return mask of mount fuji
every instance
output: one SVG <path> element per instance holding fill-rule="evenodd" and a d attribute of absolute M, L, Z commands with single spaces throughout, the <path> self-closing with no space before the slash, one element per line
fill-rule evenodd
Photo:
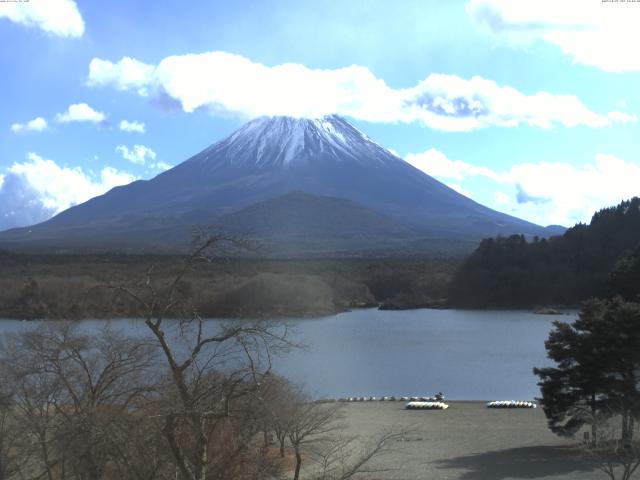
<path fill-rule="evenodd" d="M 317 119 L 302 119 L 287 117 L 265 117 L 252 120 L 224 139 L 212 145 L 180 164 L 148 181 L 139 180 L 73 207 L 40 224 L 0 233 L 0 246 L 57 249 L 178 250 L 186 248 L 194 225 L 216 225 L 236 233 L 249 233 L 263 243 L 266 254 L 291 255 L 353 255 L 370 253 L 390 255 L 451 248 L 454 244 L 470 249 L 479 238 L 501 234 L 549 235 L 563 232 L 560 227 L 545 228 L 482 206 L 415 168 L 372 140 L 341 117 L 332 115 Z"/>

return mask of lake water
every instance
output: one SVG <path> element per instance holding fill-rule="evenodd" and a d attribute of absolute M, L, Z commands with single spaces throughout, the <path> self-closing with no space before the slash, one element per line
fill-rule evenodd
<path fill-rule="evenodd" d="M 364 309 L 316 319 L 292 320 L 295 340 L 308 346 L 303 350 L 295 350 L 286 356 L 274 359 L 274 370 L 295 382 L 304 384 L 307 391 L 315 397 L 430 395 L 442 390 L 449 399 L 465 400 L 514 399 L 531 399 L 539 395 L 536 378 L 532 372 L 532 367 L 549 365 L 543 344 L 555 320 L 572 321 L 576 314 L 551 316 L 514 311 L 431 310 L 383 311 Z M 0 322 L 0 334 L 31 327 L 35 323 L 4 320 Z M 116 326 L 132 333 L 146 332 L 144 325 L 132 320 L 113 321 Z M 99 328 L 103 321 L 83 321 L 83 325 L 90 329 Z"/>

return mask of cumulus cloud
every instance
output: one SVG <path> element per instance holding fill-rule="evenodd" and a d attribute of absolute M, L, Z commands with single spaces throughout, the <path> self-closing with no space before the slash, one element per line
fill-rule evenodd
<path fill-rule="evenodd" d="M 15 123 L 11 125 L 11 129 L 14 133 L 35 132 L 39 132 L 47 129 L 48 125 L 46 120 L 42 117 L 38 117 L 23 124 L 19 123 Z"/>
<path fill-rule="evenodd" d="M 578 166 L 561 162 L 550 162 L 528 163 L 514 165 L 505 175 L 507 180 L 516 186 L 516 211 L 535 212 L 538 217 L 549 218 L 548 223 L 561 223 L 570 225 L 578 221 L 588 222 L 593 212 L 599 209 L 616 204 L 623 200 L 638 195 L 637 187 L 640 181 L 640 165 L 616 157 L 612 155 L 598 154 L 593 161 Z"/>
<path fill-rule="evenodd" d="M 8 173 L 3 176 L 3 181 L 0 187 L 0 230 L 29 225 L 41 222 L 49 218 L 56 213 L 53 209 L 45 207 L 41 199 L 39 192 L 17 174 L 12 173 Z"/>
<path fill-rule="evenodd" d="M 543 92 L 527 95 L 509 86 L 500 86 L 494 81 L 475 76 L 468 80 L 454 75 L 432 74 L 415 87 L 404 91 L 410 93 L 404 105 L 418 118 L 429 127 L 447 130 L 460 130 L 467 131 L 491 125 L 510 127 L 526 124 L 547 129 L 556 124 L 572 127 L 583 125 L 594 127 L 602 127 L 610 124 L 612 119 L 591 111 L 575 95 L 561 95 Z"/>
<path fill-rule="evenodd" d="M 58 122 L 62 123 L 75 122 L 88 122 L 99 123 L 105 121 L 106 117 L 104 113 L 95 110 L 86 103 L 82 103 L 78 104 L 73 104 L 69 106 L 66 112 L 57 114 L 56 118 Z"/>
<path fill-rule="evenodd" d="M 507 205 L 510 203 L 510 199 L 509 195 L 501 191 L 496 191 L 494 196 L 495 202 L 496 204 L 501 205 Z"/>
<path fill-rule="evenodd" d="M 454 75 L 432 74 L 411 88 L 394 89 L 373 74 L 368 68 L 356 65 L 334 69 L 312 69 L 300 64 L 263 65 L 242 56 L 220 51 L 172 56 L 163 59 L 155 66 L 127 57 L 116 62 L 95 58 L 90 62 L 87 83 L 91 86 L 111 86 L 119 90 L 131 90 L 165 103 L 177 103 L 186 113 L 200 109 L 241 115 L 247 117 L 282 115 L 301 117 L 317 117 L 334 113 L 370 122 L 417 122 L 434 129 L 450 131 L 467 131 L 490 126 L 514 127 L 522 124 L 544 128 L 556 125 L 602 127 L 618 121 L 633 121 L 619 112 L 600 114 L 592 111 L 575 96 L 545 92 L 525 93 L 478 76 L 467 79 Z"/>
<path fill-rule="evenodd" d="M 94 58 L 90 63 L 89 70 L 88 84 L 91 86 L 108 84 L 113 86 L 120 90 L 136 90 L 141 96 L 147 96 L 147 87 L 153 83 L 154 67 L 129 57 L 123 57 L 119 62 L 115 64 L 109 61 Z"/>
<path fill-rule="evenodd" d="M 65 37 L 79 37 L 83 35 L 85 28 L 84 21 L 74 0 L 31 0 L 27 2 L 0 2 L 0 18 L 5 17 L 14 22 L 28 26 L 40 28 L 46 32 L 55 35 Z"/>
<path fill-rule="evenodd" d="M 578 165 L 562 162 L 530 162 L 517 164 L 504 171 L 497 171 L 458 160 L 451 160 L 443 153 L 434 148 L 421 153 L 407 155 L 405 160 L 414 166 L 446 183 L 453 180 L 457 183 L 448 185 L 455 188 L 471 177 L 481 177 L 492 181 L 496 190 L 494 198 L 495 204 L 503 210 L 514 215 L 542 225 L 555 224 L 570 226 L 578 222 L 588 222 L 595 211 L 618 203 L 622 200 L 638 195 L 638 186 L 640 182 L 640 165 L 633 162 L 620 159 L 612 155 L 598 154 L 593 161 Z"/>
<path fill-rule="evenodd" d="M 98 175 L 89 174 L 79 167 L 72 168 L 60 166 L 52 160 L 45 159 L 34 153 L 29 153 L 25 162 L 16 162 L 1 176 L 4 180 L 0 184 L 0 230 L 29 225 L 46 220 L 59 212 L 103 193 L 116 186 L 126 184 L 136 179 L 133 175 L 110 167 L 104 167 Z"/>
<path fill-rule="evenodd" d="M 430 175 L 440 178 L 449 179 L 460 181 L 471 176 L 483 176 L 500 182 L 500 175 L 485 167 L 477 166 L 458 160 L 451 160 L 442 152 L 433 148 L 420 153 L 410 153 L 404 158 L 408 163 Z"/>
<path fill-rule="evenodd" d="M 473 194 L 469 191 L 463 188 L 461 185 L 453 183 L 447 183 L 448 187 L 454 190 L 462 195 L 469 197 L 467 198 L 472 198 Z"/>
<path fill-rule="evenodd" d="M 572 58 L 573 62 L 594 67 L 611 72 L 640 71 L 640 58 L 637 54 L 637 45 L 640 40 L 640 10 L 635 2 L 606 2 L 599 0 L 537 0 L 533 2 L 522 0 L 470 0 L 466 8 L 467 12 L 474 20 L 502 38 L 517 44 L 535 41 L 543 41 L 556 46 Z"/>
<path fill-rule="evenodd" d="M 399 154 L 395 149 L 391 148 L 387 148 L 388 151 L 393 155 L 399 158 L 401 158 Z"/>
<path fill-rule="evenodd" d="M 173 165 L 167 163 L 162 161 L 158 161 L 160 162 L 156 162 L 151 165 L 154 169 L 161 171 L 165 171 L 170 169 L 173 168 Z"/>
<path fill-rule="evenodd" d="M 617 123 L 634 123 L 638 121 L 638 117 L 637 116 L 618 111 L 609 112 L 608 116 L 611 121 Z"/>
<path fill-rule="evenodd" d="M 125 145 L 118 145 L 116 148 L 116 152 L 120 153 L 124 159 L 129 161 L 135 164 L 141 165 L 145 164 L 147 160 L 154 160 L 156 157 L 156 153 L 150 148 L 146 146 L 142 145 L 135 145 L 130 149 Z"/>
<path fill-rule="evenodd" d="M 130 122 L 126 120 L 122 120 L 119 125 L 119 129 L 126 132 L 130 132 L 145 133 L 145 123 L 141 122 L 134 121 Z"/>

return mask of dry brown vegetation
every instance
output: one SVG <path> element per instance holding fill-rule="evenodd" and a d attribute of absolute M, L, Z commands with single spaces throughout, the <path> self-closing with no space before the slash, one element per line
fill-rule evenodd
<path fill-rule="evenodd" d="M 236 258 L 228 260 L 218 259 L 198 265 L 183 278 L 180 285 L 181 292 L 204 317 L 244 317 L 313 316 L 330 314 L 356 307 L 377 306 L 384 303 L 392 308 L 418 307 L 439 304 L 446 295 L 448 282 L 456 265 L 456 260 L 346 259 L 283 260 L 252 258 Z M 166 256 L 111 254 L 82 255 L 78 254 L 21 254 L 0 252 L 0 318 L 32 319 L 37 318 L 66 319 L 136 317 L 136 305 L 127 297 L 101 287 L 105 285 L 144 280 L 150 265 L 154 265 L 154 274 L 157 281 L 167 283 L 180 268 L 183 257 Z"/>
<path fill-rule="evenodd" d="M 296 347 L 288 340 L 286 324 L 275 324 L 264 320 L 205 322 L 192 305 L 191 292 L 182 281 L 197 263 L 210 261 L 206 250 L 226 238 L 211 235 L 180 264 L 171 278 L 150 268 L 141 282 L 113 282 L 98 291 L 116 294 L 132 307 L 148 334 L 132 338 L 107 327 L 97 335 L 89 335 L 72 322 L 48 322 L 3 339 L 0 357 L 0 479 L 33 478 L 87 480 L 129 479 L 133 480 L 174 479 L 178 480 L 302 478 L 332 480 L 347 480 L 364 471 L 403 432 L 385 431 L 376 436 L 371 446 L 361 449 L 335 449 L 338 411 L 334 406 L 310 402 L 301 391 L 271 373 L 271 357 Z M 316 457 L 324 460 L 301 476 L 302 462 Z M 279 440 L 276 448 L 270 439 L 275 435 Z"/>

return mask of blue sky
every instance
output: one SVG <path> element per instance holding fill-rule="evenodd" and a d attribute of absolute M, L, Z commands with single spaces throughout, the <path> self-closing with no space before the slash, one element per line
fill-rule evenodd
<path fill-rule="evenodd" d="M 149 178 L 191 156 L 255 116 L 281 114 L 312 117 L 332 113 L 343 115 L 369 136 L 424 171 L 486 206 L 542 224 L 587 222 L 594 211 L 639 193 L 640 173 L 638 124 L 640 59 L 635 47 L 640 39 L 640 3 L 585 0 L 356 1 L 201 1 L 181 2 L 31 0 L 25 3 L 0 2 L 0 200 L 0 229 L 42 221 L 61 210 L 137 178 Z"/>

